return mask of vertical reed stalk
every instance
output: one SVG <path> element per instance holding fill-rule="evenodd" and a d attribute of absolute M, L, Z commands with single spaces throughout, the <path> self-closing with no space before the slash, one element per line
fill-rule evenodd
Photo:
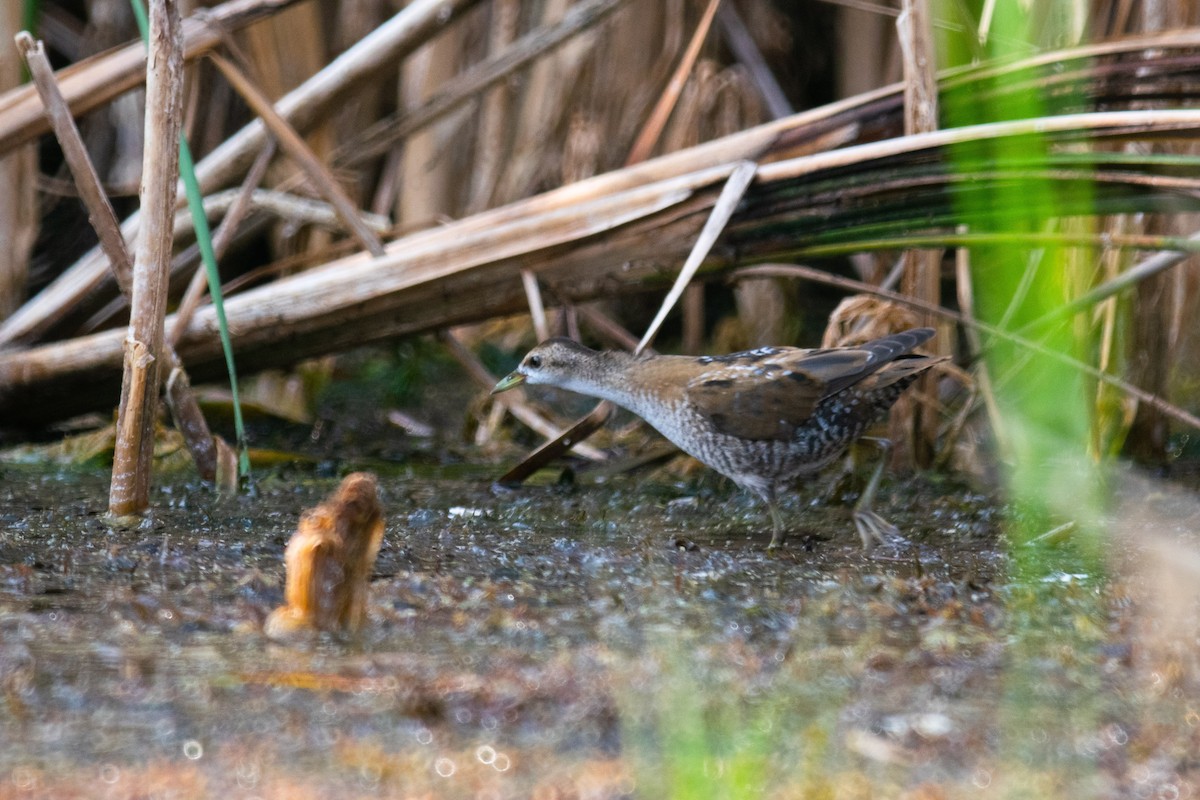
<path fill-rule="evenodd" d="M 147 66 L 144 168 L 139 195 L 144 219 L 135 254 L 130 326 L 126 341 L 122 395 L 119 411 L 109 507 L 112 517 L 141 513 L 148 507 L 154 438 L 154 424 L 164 336 L 164 321 L 172 246 L 182 112 L 183 62 L 180 10 L 176 0 L 151 0 L 149 7 L 150 31 Z"/>
<path fill-rule="evenodd" d="M 904 121 L 905 135 L 938 130 L 938 99 L 936 69 L 936 50 L 933 39 L 928 0 L 904 0 L 897 24 L 904 71 Z M 892 419 L 912 420 L 905 431 L 889 431 L 895 446 L 893 458 L 909 466 L 929 467 L 935 458 L 938 422 L 935 409 L 928 404 L 915 402 L 911 393 L 898 405 L 912 407 L 911 417 L 903 413 L 893 414 Z M 906 262 L 901 285 L 902 293 L 939 306 L 942 250 L 911 250 L 903 254 Z M 928 396 L 935 393 L 937 376 L 927 374 L 919 380 L 916 394 Z M 942 335 L 935 338 L 931 345 L 940 355 L 949 354 L 950 336 Z M 921 325 L 935 325 L 941 321 L 925 313 L 920 320 Z M 949 326 L 942 323 L 941 333 L 949 333 Z"/>

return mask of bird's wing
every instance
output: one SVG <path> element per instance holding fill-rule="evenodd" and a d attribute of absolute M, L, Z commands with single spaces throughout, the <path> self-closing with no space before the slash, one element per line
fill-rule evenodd
<path fill-rule="evenodd" d="M 835 350 L 815 351 L 783 348 L 763 349 L 714 358 L 702 373 L 688 383 L 686 393 L 688 402 L 720 432 L 746 439 L 767 440 L 789 440 L 797 427 L 807 421 L 820 401 L 830 393 L 830 379 L 861 372 L 866 359 L 860 350 Z"/>
<path fill-rule="evenodd" d="M 746 439 L 785 441 L 791 439 L 797 426 L 806 423 L 822 400 L 857 383 L 929 338 L 933 331 L 918 329 L 872 341 L 858 347 L 808 350 L 795 348 L 771 347 L 700 360 L 699 373 L 687 383 L 686 400 L 720 432 Z"/>

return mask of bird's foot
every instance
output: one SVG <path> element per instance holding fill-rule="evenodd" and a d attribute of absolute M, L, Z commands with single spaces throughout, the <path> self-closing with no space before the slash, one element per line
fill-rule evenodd
<path fill-rule="evenodd" d="M 776 530 L 773 535 L 767 549 L 767 555 L 775 555 L 779 549 L 783 546 L 786 536 L 786 534 L 781 530 Z"/>
<path fill-rule="evenodd" d="M 853 513 L 853 521 L 862 541 L 865 553 L 870 554 L 877 545 L 894 546 L 903 546 L 911 543 L 903 537 L 897 527 L 872 510 L 868 509 L 855 509 Z"/>

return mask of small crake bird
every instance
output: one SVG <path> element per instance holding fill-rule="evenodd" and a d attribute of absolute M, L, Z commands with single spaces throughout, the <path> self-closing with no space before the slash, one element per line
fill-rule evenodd
<path fill-rule="evenodd" d="M 899 396 L 920 374 L 943 359 L 910 352 L 935 335 L 932 329 L 919 327 L 852 347 L 821 349 L 767 347 L 719 356 L 634 355 L 616 351 L 594 351 L 566 338 L 551 338 L 529 351 L 516 370 L 496 384 L 493 394 L 524 383 L 545 384 L 612 401 L 642 417 L 676 446 L 745 488 L 757 493 L 767 504 L 773 520 L 772 551 L 784 542 L 785 532 L 776 499 L 797 477 L 818 471 L 835 460 L 873 424 L 883 419 Z M 866 551 L 899 531 L 871 509 L 885 462 L 881 458 L 854 510 L 853 519 Z M 874 440 L 886 454 L 887 440 Z"/>

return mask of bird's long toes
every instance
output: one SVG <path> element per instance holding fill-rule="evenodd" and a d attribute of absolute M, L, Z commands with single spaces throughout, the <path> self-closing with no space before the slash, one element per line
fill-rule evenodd
<path fill-rule="evenodd" d="M 864 549 L 869 554 L 877 545 L 894 546 L 901 546 L 909 544 L 908 540 L 903 537 L 897 527 L 873 511 L 860 509 L 853 512 L 854 523 L 862 541 Z"/>

